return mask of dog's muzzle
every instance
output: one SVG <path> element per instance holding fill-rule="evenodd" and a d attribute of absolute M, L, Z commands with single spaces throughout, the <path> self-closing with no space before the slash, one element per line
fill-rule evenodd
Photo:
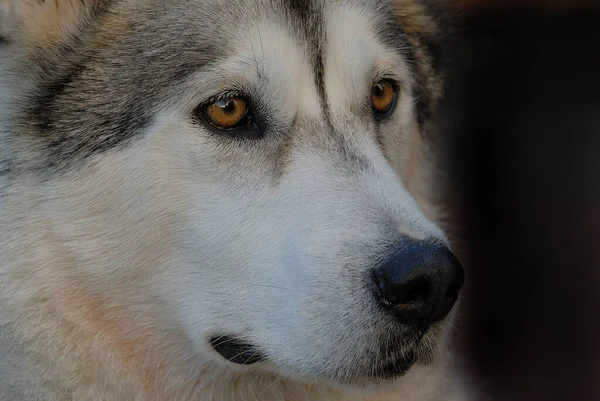
<path fill-rule="evenodd" d="M 423 346 L 419 343 L 427 335 L 430 327 L 446 318 L 458 300 L 458 296 L 464 281 L 464 272 L 458 260 L 448 248 L 435 241 L 419 241 L 411 239 L 403 239 L 392 251 L 382 264 L 367 272 L 368 284 L 365 290 L 365 296 L 370 296 L 372 301 L 378 305 L 382 315 L 387 317 L 385 327 L 382 333 L 381 351 L 372 357 L 379 361 L 362 374 L 356 371 L 357 375 L 368 380 L 381 380 L 385 381 L 402 376 L 416 363 L 427 363 L 434 360 L 432 346 Z M 210 343 L 212 348 L 225 359 L 235 364 L 248 365 L 263 361 L 267 358 L 258 347 L 231 335 L 213 336 Z M 356 322 L 357 326 L 363 322 Z"/>

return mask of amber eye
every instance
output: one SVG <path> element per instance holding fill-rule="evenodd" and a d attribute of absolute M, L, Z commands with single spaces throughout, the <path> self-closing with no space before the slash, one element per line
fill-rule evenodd
<path fill-rule="evenodd" d="M 235 128 L 244 124 L 247 122 L 248 110 L 248 103 L 246 99 L 240 96 L 219 100 L 207 106 L 205 110 L 206 117 L 211 124 L 218 128 L 225 129 Z"/>
<path fill-rule="evenodd" d="M 389 80 L 380 80 L 372 86 L 371 95 L 371 101 L 374 112 L 379 114 L 386 113 L 390 111 L 394 105 L 396 96 L 394 84 Z"/>

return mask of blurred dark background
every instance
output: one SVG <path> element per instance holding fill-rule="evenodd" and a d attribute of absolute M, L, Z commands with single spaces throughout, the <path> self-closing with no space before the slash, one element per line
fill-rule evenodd
<path fill-rule="evenodd" d="M 454 217 L 449 231 L 460 240 L 457 247 L 468 274 L 459 342 L 468 358 L 468 364 L 480 387 L 481 395 L 477 400 L 512 401 L 600 401 L 600 1 L 536 1 L 470 0 L 463 3 L 450 53 L 449 89 L 438 125 L 447 153 L 447 169 L 452 177 L 448 195 Z"/>

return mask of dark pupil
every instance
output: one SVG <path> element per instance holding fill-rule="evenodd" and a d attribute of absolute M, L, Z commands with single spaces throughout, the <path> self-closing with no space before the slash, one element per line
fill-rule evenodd
<path fill-rule="evenodd" d="M 384 94 L 384 90 L 383 85 L 379 84 L 377 84 L 374 88 L 374 94 L 376 97 L 380 97 Z"/>
<path fill-rule="evenodd" d="M 236 102 L 232 99 L 227 101 L 222 105 L 222 109 L 224 112 L 229 114 L 234 112 L 236 107 Z"/>

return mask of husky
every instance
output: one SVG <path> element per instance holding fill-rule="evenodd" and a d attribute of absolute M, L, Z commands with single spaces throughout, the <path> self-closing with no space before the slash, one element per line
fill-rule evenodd
<path fill-rule="evenodd" d="M 434 159 L 427 128 L 443 93 L 438 51 L 442 30 L 428 4 L 415 0 L 0 0 L 0 400 L 217 400 L 391 400 L 414 401 L 465 400 L 465 393 L 449 343 L 464 275 L 441 224 L 442 209 L 435 201 Z"/>

